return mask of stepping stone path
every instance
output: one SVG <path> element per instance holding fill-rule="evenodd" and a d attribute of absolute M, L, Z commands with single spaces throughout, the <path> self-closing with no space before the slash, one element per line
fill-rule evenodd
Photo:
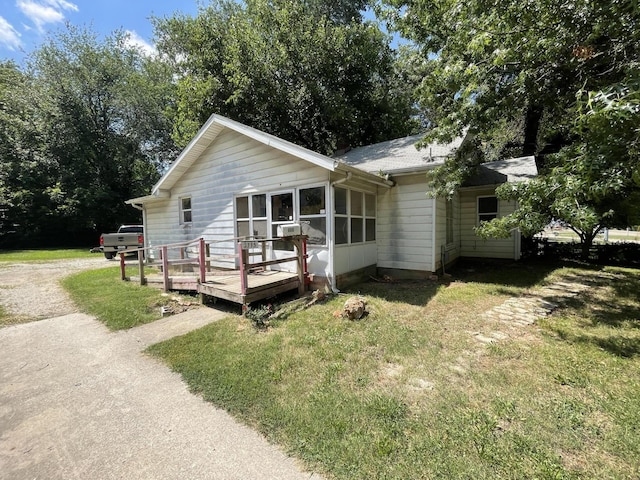
<path fill-rule="evenodd" d="M 468 332 L 478 342 L 479 350 L 463 352 L 449 368 L 460 374 L 466 373 L 471 367 L 471 360 L 481 355 L 483 347 L 509 338 L 516 335 L 525 327 L 532 325 L 538 320 L 551 314 L 554 310 L 590 287 L 590 285 L 568 281 L 559 281 L 541 288 L 528 295 L 509 298 L 502 303 L 481 314 L 480 317 L 487 320 L 485 326 L 486 330 L 473 332 Z"/>
<path fill-rule="evenodd" d="M 568 300 L 576 296 L 590 287 L 581 283 L 559 281 L 553 284 L 540 288 L 532 294 L 520 297 L 511 297 L 501 304 L 481 314 L 481 317 L 491 320 L 496 320 L 510 329 L 524 327 L 534 324 L 537 320 L 548 316 L 557 308 Z M 487 344 L 508 338 L 508 334 L 501 331 L 494 331 L 490 332 L 473 332 L 472 334 L 478 342 Z"/>

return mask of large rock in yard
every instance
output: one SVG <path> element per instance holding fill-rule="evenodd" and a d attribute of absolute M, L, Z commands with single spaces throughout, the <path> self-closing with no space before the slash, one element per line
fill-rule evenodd
<path fill-rule="evenodd" d="M 351 320 L 356 320 L 361 318 L 366 312 L 366 298 L 359 296 L 351 297 L 345 302 L 342 313 L 342 317 L 347 318 Z"/>

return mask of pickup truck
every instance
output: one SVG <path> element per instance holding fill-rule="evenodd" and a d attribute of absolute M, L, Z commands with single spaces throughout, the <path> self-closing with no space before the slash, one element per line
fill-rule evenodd
<path fill-rule="evenodd" d="M 117 233 L 102 234 L 100 237 L 100 249 L 104 254 L 107 259 L 112 259 L 120 251 L 124 250 L 144 247 L 143 226 L 141 225 L 123 225 L 118 229 Z"/>

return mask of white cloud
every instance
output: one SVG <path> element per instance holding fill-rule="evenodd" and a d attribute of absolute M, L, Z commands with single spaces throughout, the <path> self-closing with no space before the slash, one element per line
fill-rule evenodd
<path fill-rule="evenodd" d="M 20 38 L 20 34 L 7 20 L 0 16 L 0 45 L 7 47 L 10 50 L 15 50 L 19 48 L 22 44 Z"/>
<path fill-rule="evenodd" d="M 67 10 L 79 11 L 78 6 L 65 0 L 17 0 L 16 5 L 20 11 L 32 21 L 40 32 L 44 32 L 44 26 L 48 24 L 61 22 L 65 19 L 64 11 Z"/>
<path fill-rule="evenodd" d="M 144 55 L 149 56 L 153 56 L 157 54 L 156 48 L 141 37 L 136 31 L 126 30 L 125 33 L 127 37 L 125 44 L 128 46 L 136 48 L 141 51 Z"/>

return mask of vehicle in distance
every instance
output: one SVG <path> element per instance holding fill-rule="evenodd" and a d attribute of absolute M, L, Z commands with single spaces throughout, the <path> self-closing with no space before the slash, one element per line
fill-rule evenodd
<path fill-rule="evenodd" d="M 111 259 L 118 254 L 119 251 L 144 247 L 143 225 L 122 225 L 116 233 L 103 233 L 100 237 L 100 249 L 104 254 L 107 259 Z"/>

